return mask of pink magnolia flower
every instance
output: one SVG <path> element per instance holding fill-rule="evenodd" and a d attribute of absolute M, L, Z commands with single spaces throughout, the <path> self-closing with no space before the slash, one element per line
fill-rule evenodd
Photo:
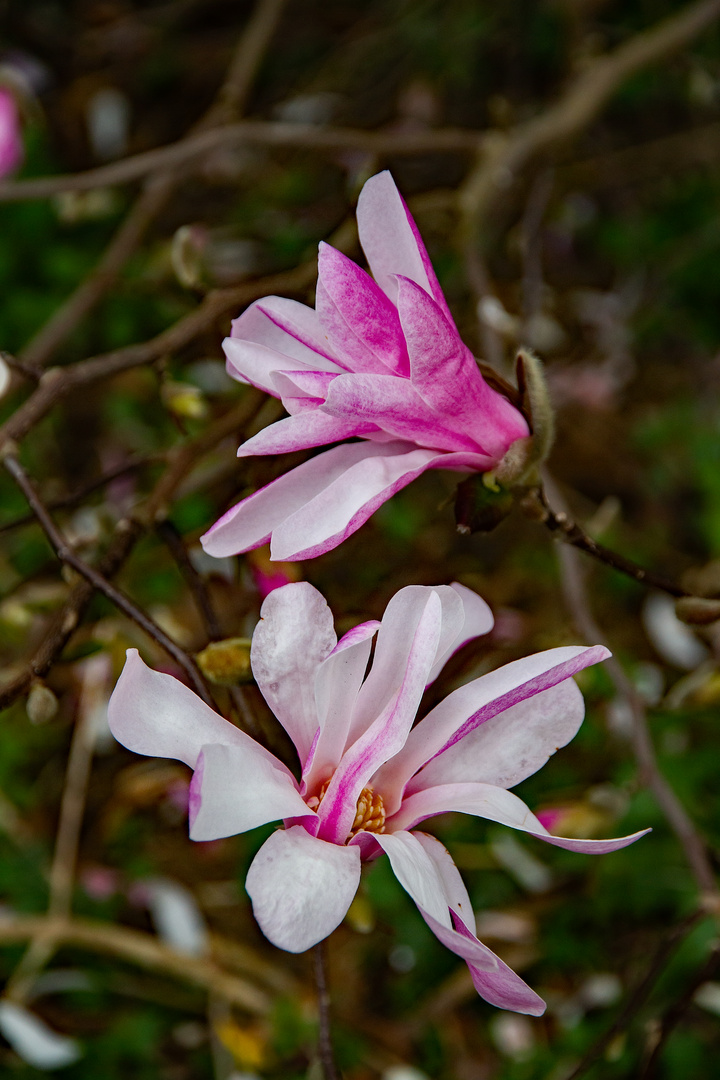
<path fill-rule="evenodd" d="M 109 705 L 110 728 L 121 743 L 139 753 L 180 758 L 195 770 L 190 789 L 190 837 L 202 841 L 233 835 L 282 818 L 285 826 L 271 835 L 254 859 L 245 881 L 257 921 L 270 942 L 291 952 L 304 951 L 329 935 L 343 919 L 359 885 L 362 862 L 387 853 L 394 872 L 437 937 L 468 964 L 478 994 L 496 1006 L 539 1015 L 545 1004 L 515 973 L 476 938 L 469 896 L 447 850 L 438 840 L 414 827 L 437 814 L 455 810 L 499 822 L 555 845 L 583 852 L 607 852 L 629 845 L 643 833 L 610 840 L 567 839 L 550 835 L 525 804 L 507 789 L 536 771 L 575 734 L 583 718 L 583 699 L 571 675 L 609 655 L 604 647 L 559 647 L 509 664 L 455 690 L 413 727 L 422 694 L 457 647 L 492 628 L 492 616 L 484 601 L 463 586 L 405 587 L 390 601 L 382 621 L 360 624 L 337 641 L 327 603 L 309 583 L 300 582 L 273 591 L 264 602 L 252 644 L 252 670 L 265 699 L 294 742 L 302 770 L 301 780 L 261 745 L 214 712 L 189 689 L 169 675 L 153 672 L 132 649 Z M 372 666 L 366 677 L 372 639 L 378 632 Z"/>
<path fill-rule="evenodd" d="M 16 100 L 13 94 L 7 89 L 0 87 L 0 177 L 6 176 L 17 168 L 23 159 L 24 151 L 21 134 L 20 121 Z"/>
<path fill-rule="evenodd" d="M 254 303 L 233 323 L 232 334 L 224 343 L 229 374 L 279 397 L 290 415 L 258 433 L 240 447 L 239 456 L 276 454 L 357 438 L 362 441 L 340 445 L 312 458 L 231 508 L 201 539 L 207 553 L 220 557 L 249 550 L 270 541 L 273 560 L 310 558 L 331 550 L 360 527 L 381 504 L 429 468 L 483 472 L 497 467 L 513 442 L 530 434 L 525 418 L 509 401 L 486 383 L 472 354 L 460 338 L 416 226 L 388 171 L 368 179 L 359 197 L 357 212 L 359 237 L 375 279 L 330 245 L 321 243 L 315 311 L 293 300 L 270 296 Z"/>

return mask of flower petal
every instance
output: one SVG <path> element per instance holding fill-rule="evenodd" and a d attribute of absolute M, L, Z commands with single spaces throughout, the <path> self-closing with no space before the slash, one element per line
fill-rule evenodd
<path fill-rule="evenodd" d="M 346 745 L 353 708 L 366 671 L 373 638 L 380 624 L 374 620 L 355 627 L 340 640 L 334 650 L 319 666 L 315 680 L 315 693 L 320 735 L 312 757 L 303 777 L 308 792 L 328 778 L 339 762 Z"/>
<path fill-rule="evenodd" d="M 329 388 L 322 410 L 338 418 L 374 424 L 395 437 L 414 442 L 420 445 L 448 451 L 468 451 L 486 456 L 489 467 L 497 463 L 500 457 L 493 457 L 469 435 L 458 430 L 451 415 L 442 415 L 428 406 L 409 380 L 389 375 L 343 374 L 334 379 Z"/>
<path fill-rule="evenodd" d="M 401 274 L 413 281 L 435 299 L 450 320 L 451 316 L 418 229 L 390 173 L 386 170 L 370 178 L 363 187 L 358 200 L 357 217 L 360 240 L 375 281 L 395 304 L 397 295 L 397 275 Z"/>
<path fill-rule="evenodd" d="M 503 788 L 511 788 L 540 769 L 559 748 L 566 745 L 576 735 L 584 716 L 584 699 L 574 680 L 567 679 L 562 682 L 510 707 L 469 733 L 461 740 L 431 760 L 408 784 L 407 794 L 440 784 L 470 781 L 484 782 Z"/>
<path fill-rule="evenodd" d="M 404 648 L 405 658 L 403 665 L 395 671 L 393 693 L 378 716 L 344 754 L 334 773 L 318 810 L 320 821 L 319 835 L 336 843 L 342 843 L 347 839 L 355 815 L 357 800 L 375 771 L 402 747 L 411 727 L 436 655 L 442 622 L 442 605 L 436 590 L 424 590 L 424 603 L 415 624 L 404 630 L 406 640 L 412 634 L 409 646 Z"/>
<path fill-rule="evenodd" d="M 451 656 L 470 640 L 489 633 L 494 624 L 494 617 L 487 603 L 477 593 L 454 581 L 450 587 L 461 599 L 463 619 L 456 633 L 452 638 L 448 632 L 446 642 L 446 622 L 444 617 L 443 634 L 438 650 L 438 656 L 427 683 L 431 684 L 436 679 Z"/>
<path fill-rule="evenodd" d="M 609 651 L 601 646 L 588 647 L 559 647 L 512 662 L 475 680 L 453 692 L 429 713 L 412 731 L 404 748 L 382 773 L 383 785 L 397 792 L 408 782 L 415 772 L 437 755 L 447 750 L 481 725 L 513 706 L 563 681 L 584 668 L 608 657 Z M 397 804 L 389 808 L 390 814 L 397 809 Z"/>
<path fill-rule="evenodd" d="M 203 744 L 214 743 L 237 747 L 249 754 L 257 754 L 291 777 L 291 773 L 268 751 L 243 732 L 215 712 L 187 687 L 170 675 L 154 671 L 146 666 L 135 649 L 128 649 L 126 663 L 108 704 L 108 720 L 111 731 L 117 740 L 132 751 L 149 756 L 177 758 L 194 769 Z"/>
<path fill-rule="evenodd" d="M 315 677 L 320 664 L 333 650 L 337 642 L 332 616 L 326 601 L 318 591 L 307 582 L 296 582 L 272 591 L 266 598 L 261 608 L 261 619 L 253 635 L 251 650 L 251 666 L 259 688 L 268 704 L 295 744 L 302 764 L 306 761 L 319 725 L 315 701 Z"/>
<path fill-rule="evenodd" d="M 475 931 L 475 917 L 467 890 L 460 874 L 448 850 L 436 837 L 420 831 L 410 834 L 421 846 L 433 862 L 437 873 L 441 879 L 447 905 L 450 909 L 462 918 L 466 926 Z"/>
<path fill-rule="evenodd" d="M 584 853 L 604 854 L 628 846 L 647 833 L 648 829 L 623 837 L 604 840 L 592 840 L 557 837 L 549 833 L 521 799 L 505 789 L 482 783 L 458 783 L 429 788 L 408 797 L 404 800 L 400 811 L 387 821 L 387 827 L 391 829 L 408 829 L 428 818 L 445 812 L 461 812 L 485 818 L 531 834 L 553 845 Z"/>
<path fill-rule="evenodd" d="M 268 296 L 251 304 L 232 324 L 231 340 L 256 343 L 285 356 L 293 357 L 312 370 L 332 370 L 342 369 L 328 349 L 328 343 L 315 310 L 293 300 L 275 296 Z M 296 366 L 285 363 L 280 367 Z"/>
<path fill-rule="evenodd" d="M 361 864 L 359 847 L 330 844 L 309 835 L 302 826 L 296 825 L 289 829 L 275 832 L 264 844 L 251 864 L 246 881 L 246 889 L 252 900 L 254 915 L 266 937 L 278 947 L 294 953 L 303 952 L 328 936 L 342 921 L 353 899 L 360 881 Z"/>
<path fill-rule="evenodd" d="M 207 841 L 238 834 L 268 823 L 290 817 L 314 816 L 299 794 L 296 781 L 282 768 L 278 768 L 260 754 L 247 752 L 246 748 L 215 744 L 204 745 L 200 754 L 190 787 L 190 838 L 196 841 Z"/>
<path fill-rule="evenodd" d="M 315 408 L 283 419 L 268 426 L 242 444 L 238 451 L 238 457 L 284 453 L 317 446 L 368 433 L 376 427 L 372 424 L 337 418 Z"/>
<path fill-rule="evenodd" d="M 432 931 L 448 949 L 466 961 L 476 990 L 482 998 L 497 1007 L 521 1013 L 537 1016 L 544 1014 L 546 1004 L 514 971 L 477 939 L 455 912 L 451 913 L 453 928 L 449 929 L 421 910 L 421 914 Z M 492 970 L 487 967 L 490 957 L 494 957 L 496 965 Z"/>
<path fill-rule="evenodd" d="M 396 308 L 369 275 L 347 257 L 329 245 L 322 242 L 319 246 L 318 283 L 316 305 L 320 323 L 330 343 L 332 353 L 341 357 L 345 365 L 353 371 L 383 373 L 394 372 L 404 375 L 409 373 L 407 351 Z"/>
<path fill-rule="evenodd" d="M 401 276 L 398 280 L 398 310 L 408 349 L 412 384 L 424 401 L 441 416 L 450 418 L 457 429 L 471 435 L 478 446 L 498 462 L 514 440 L 529 435 L 527 422 L 517 408 L 485 382 L 471 353 L 461 340 L 455 327 L 438 305 L 421 287 Z"/>

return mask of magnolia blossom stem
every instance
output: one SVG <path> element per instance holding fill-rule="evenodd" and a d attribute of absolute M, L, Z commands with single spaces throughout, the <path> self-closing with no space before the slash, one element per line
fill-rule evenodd
<path fill-rule="evenodd" d="M 322 941 L 313 948 L 314 971 L 317 989 L 319 1022 L 318 1051 L 323 1071 L 323 1080 L 339 1080 L 339 1075 L 335 1064 L 331 1038 L 330 1015 L 330 998 L 327 981 L 325 946 L 326 942 Z"/>
<path fill-rule="evenodd" d="M 599 561 L 628 576 L 639 583 L 665 592 L 672 596 L 679 598 L 694 595 L 675 582 L 643 567 L 597 542 L 563 511 L 554 511 L 550 506 L 544 489 L 538 486 L 527 493 L 521 501 L 521 505 L 526 514 L 532 519 L 540 522 L 565 542 L 589 554 Z"/>
<path fill-rule="evenodd" d="M 199 695 L 212 709 L 216 707 L 194 662 L 165 632 L 128 597 L 108 581 L 96 570 L 78 556 L 55 525 L 30 480 L 25 470 L 16 457 L 6 453 L 3 464 L 21 489 L 56 552 L 59 559 L 74 569 L 168 652 L 186 673 Z"/>

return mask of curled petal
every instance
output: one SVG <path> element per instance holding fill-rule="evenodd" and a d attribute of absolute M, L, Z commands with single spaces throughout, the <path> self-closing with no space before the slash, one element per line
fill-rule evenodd
<path fill-rule="evenodd" d="M 292 739 L 303 764 L 307 758 L 319 725 L 315 701 L 315 679 L 319 666 L 332 651 L 337 643 L 332 616 L 326 601 L 318 591 L 307 582 L 296 582 L 272 591 L 263 602 L 260 621 L 254 632 L 251 649 L 251 665 L 257 684 L 271 709 Z"/>
<path fill-rule="evenodd" d="M 293 300 L 275 296 L 267 296 L 252 304 L 232 323 L 231 340 L 256 343 L 276 352 L 300 361 L 302 365 L 312 370 L 336 371 L 343 368 L 329 353 L 328 343 L 315 310 Z M 285 362 L 280 368 L 293 367 Z"/>
<path fill-rule="evenodd" d="M 601 840 L 592 840 L 558 837 L 550 834 L 520 798 L 508 791 L 489 784 L 475 783 L 457 783 L 430 788 L 405 798 L 399 812 L 389 819 L 387 826 L 393 829 L 408 829 L 428 818 L 446 812 L 461 812 L 485 818 L 531 834 L 553 845 L 584 853 L 604 854 L 628 846 L 651 830 L 647 829 L 624 837 Z"/>
<path fill-rule="evenodd" d="M 294 780 L 283 767 L 276 767 L 260 753 L 249 754 L 245 748 L 215 744 L 203 746 L 190 787 L 190 838 L 197 841 L 212 840 L 241 833 L 270 822 L 290 817 L 315 816 L 301 798 Z"/>
<path fill-rule="evenodd" d="M 328 936 L 342 921 L 357 890 L 361 872 L 360 852 L 358 846 L 341 846 L 330 844 L 309 835 L 302 826 L 296 825 L 289 829 L 277 831 L 266 841 L 251 864 L 246 881 L 246 888 L 252 901 L 254 915 L 266 937 L 278 947 L 294 953 L 303 952 Z"/>
<path fill-rule="evenodd" d="M 445 621 L 436 661 L 428 680 L 430 684 L 437 678 L 445 664 L 455 652 L 472 639 L 489 633 L 494 623 L 493 615 L 487 603 L 475 592 L 454 581 L 449 588 L 461 599 L 462 609 L 462 620 L 456 633 L 451 637 L 449 632 L 445 635 L 446 625 Z"/>
<path fill-rule="evenodd" d="M 125 666 L 108 704 L 108 721 L 114 737 L 131 751 L 149 756 L 176 758 L 195 768 L 203 744 L 214 743 L 237 747 L 249 754 L 259 755 L 291 777 L 291 773 L 268 751 L 239 729 L 216 713 L 189 689 L 172 676 L 149 669 L 140 658 L 137 649 L 129 649 Z"/>
<path fill-rule="evenodd" d="M 351 437 L 362 435 L 376 429 L 375 425 L 331 416 L 317 408 L 314 408 L 283 419 L 265 428 L 242 444 L 238 451 L 238 457 L 285 453 L 317 446 Z"/>

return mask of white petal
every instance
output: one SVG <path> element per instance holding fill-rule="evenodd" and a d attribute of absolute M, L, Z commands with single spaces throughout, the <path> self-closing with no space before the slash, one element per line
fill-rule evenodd
<path fill-rule="evenodd" d="M 159 935 L 164 942 L 175 950 L 195 956 L 202 956 L 208 952 L 209 940 L 207 927 L 193 894 L 187 888 L 176 881 L 160 877 L 142 880 L 142 890 L 147 896 L 148 906 Z"/>
<path fill-rule="evenodd" d="M 299 825 L 276 832 L 266 842 L 253 860 L 246 879 L 246 889 L 252 900 L 254 914 L 263 932 L 274 945 L 294 953 L 303 952 L 328 936 L 342 921 L 358 888 L 361 870 L 360 851 L 356 846 L 342 846 L 330 844 L 311 836 Z"/>
<path fill-rule="evenodd" d="M 487 603 L 475 592 L 456 582 L 452 582 L 449 588 L 458 595 L 462 603 L 463 621 L 455 637 L 445 642 L 442 638 L 438 651 L 438 657 L 428 680 L 430 684 L 437 678 L 448 659 L 467 642 L 477 637 L 489 633 L 494 623 L 494 617 Z"/>
<path fill-rule="evenodd" d="M 306 761 L 319 725 L 315 700 L 315 677 L 319 666 L 333 650 L 337 642 L 332 615 L 325 600 L 319 592 L 307 582 L 296 582 L 272 591 L 265 600 L 261 609 L 261 619 L 253 635 L 251 651 L 252 670 L 260 689 L 268 704 L 295 744 L 302 764 Z"/>
<path fill-rule="evenodd" d="M 559 748 L 566 745 L 576 734 L 584 718 L 584 699 L 574 680 L 569 679 L 509 708 L 472 731 L 463 739 L 430 761 L 409 783 L 407 793 L 442 784 L 477 781 L 505 788 L 512 787 L 541 768 Z"/>
<path fill-rule="evenodd" d="M 137 753 L 152 756 L 178 758 L 194 768 L 202 746 L 209 743 L 217 743 L 245 748 L 249 753 L 259 753 L 280 769 L 289 772 L 276 758 L 247 735 L 215 712 L 187 687 L 172 676 L 149 669 L 140 658 L 136 649 L 129 649 L 125 666 L 108 704 L 108 722 L 113 735 L 123 745 Z"/>
<path fill-rule="evenodd" d="M 267 823 L 289 817 L 297 817 L 312 813 L 299 795 L 295 780 L 283 769 L 277 767 L 260 754 L 248 753 L 246 748 L 211 744 L 203 747 L 190 788 L 190 838 L 197 841 L 212 840 L 241 833 Z"/>
<path fill-rule="evenodd" d="M 82 1050 L 77 1042 L 52 1030 L 46 1023 L 33 1013 L 21 1006 L 9 1001 L 1 1001 L 0 1006 L 0 1031 L 16 1052 L 26 1063 L 40 1070 L 52 1070 L 64 1067 L 78 1060 L 82 1055 Z"/>
<path fill-rule="evenodd" d="M 474 913 L 467 890 L 460 874 L 447 848 L 436 838 L 424 832 L 418 831 L 411 833 L 417 840 L 432 860 L 434 864 L 442 882 L 448 906 L 459 914 L 468 928 L 474 932 L 476 928 Z"/>
<path fill-rule="evenodd" d="M 449 905 L 442 878 L 434 860 L 415 834 L 403 831 L 398 832 L 377 834 L 373 837 L 385 851 L 390 860 L 393 872 L 400 883 L 419 907 L 448 929 L 453 928 L 449 912 Z"/>

